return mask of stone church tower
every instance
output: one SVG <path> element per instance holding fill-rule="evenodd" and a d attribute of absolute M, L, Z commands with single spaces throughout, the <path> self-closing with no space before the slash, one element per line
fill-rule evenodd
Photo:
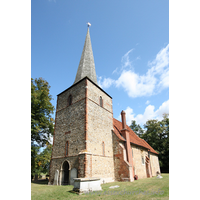
<path fill-rule="evenodd" d="M 121 113 L 122 122 L 113 118 L 112 99 L 105 91 L 98 86 L 95 69 L 92 47 L 90 38 L 89 27 L 87 33 L 77 73 L 73 85 L 64 91 L 57 95 L 57 100 L 54 135 L 52 154 L 51 158 L 49 184 L 62 185 L 73 184 L 73 178 L 100 178 L 101 182 L 124 181 L 134 181 L 134 174 L 141 178 L 145 178 L 154 176 L 160 172 L 158 153 L 146 142 L 137 136 L 126 124 L 125 112 L 123 110 Z"/>
<path fill-rule="evenodd" d="M 55 180 L 60 184 L 72 184 L 75 177 L 83 178 L 86 177 L 98 177 L 102 178 L 106 181 L 114 181 L 114 164 L 113 159 L 112 136 L 113 122 L 112 99 L 107 93 L 98 86 L 97 81 L 94 60 L 90 37 L 89 28 L 88 28 L 86 38 L 74 84 L 63 92 L 57 95 L 57 101 L 54 138 L 50 168 L 50 181 L 52 184 Z"/>

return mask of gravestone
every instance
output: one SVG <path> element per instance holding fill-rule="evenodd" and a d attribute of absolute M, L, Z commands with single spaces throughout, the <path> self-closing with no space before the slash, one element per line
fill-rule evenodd
<path fill-rule="evenodd" d="M 73 185 L 74 183 L 74 178 L 77 178 L 77 170 L 78 169 L 74 168 L 71 170 L 70 181 L 70 185 Z"/>
<path fill-rule="evenodd" d="M 56 170 L 54 178 L 54 182 L 53 185 L 58 185 L 58 182 L 59 170 Z"/>
<path fill-rule="evenodd" d="M 100 180 L 100 178 L 74 178 L 74 186 L 73 191 L 78 192 L 80 194 L 96 191 L 102 191 Z"/>
<path fill-rule="evenodd" d="M 159 178 L 163 178 L 160 174 L 156 177 Z"/>

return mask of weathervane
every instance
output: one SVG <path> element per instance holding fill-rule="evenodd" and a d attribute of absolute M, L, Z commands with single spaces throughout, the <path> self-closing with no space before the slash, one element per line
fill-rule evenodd
<path fill-rule="evenodd" d="M 88 22 L 87 24 L 89 28 L 91 26 L 92 25 Z"/>

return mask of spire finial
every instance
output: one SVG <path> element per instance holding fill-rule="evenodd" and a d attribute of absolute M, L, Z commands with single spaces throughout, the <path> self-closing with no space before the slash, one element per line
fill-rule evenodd
<path fill-rule="evenodd" d="M 92 24 L 88 22 L 87 24 L 89 28 L 91 25 Z"/>

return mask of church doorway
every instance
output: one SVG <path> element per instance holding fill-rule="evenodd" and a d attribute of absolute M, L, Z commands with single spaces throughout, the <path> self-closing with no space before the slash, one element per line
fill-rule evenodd
<path fill-rule="evenodd" d="M 69 165 L 68 161 L 65 161 L 62 166 L 61 173 L 62 171 L 61 185 L 69 185 Z"/>

